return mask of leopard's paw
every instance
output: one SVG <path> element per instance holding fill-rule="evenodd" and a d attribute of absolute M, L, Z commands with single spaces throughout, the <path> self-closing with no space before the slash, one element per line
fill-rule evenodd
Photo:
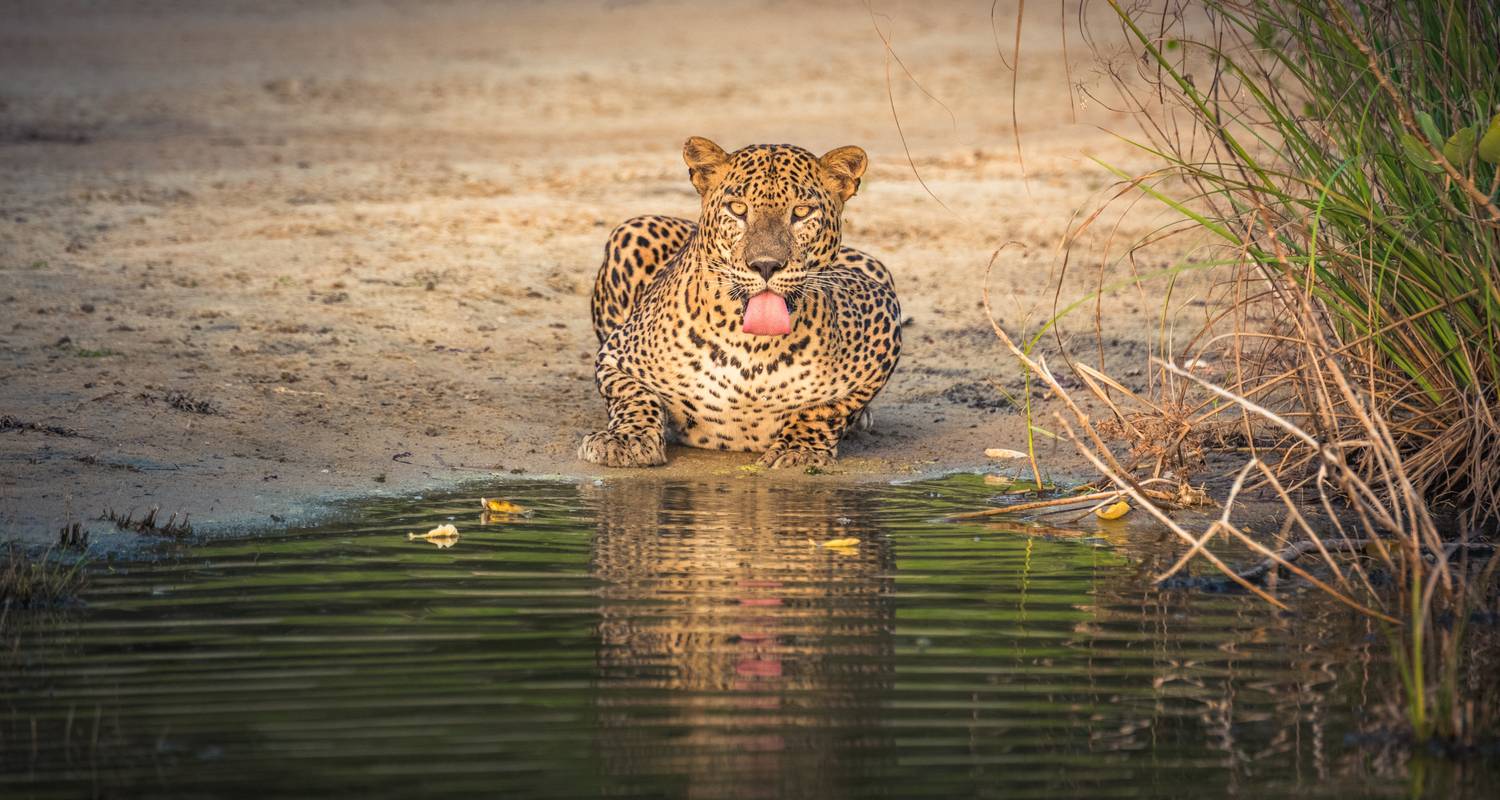
<path fill-rule="evenodd" d="M 770 449 L 757 460 L 757 466 L 776 469 L 815 467 L 830 467 L 835 461 L 835 454 L 829 451 L 776 446 Z"/>
<path fill-rule="evenodd" d="M 664 439 L 661 435 L 644 435 L 599 431 L 585 436 L 578 450 L 578 457 L 587 462 L 612 467 L 640 467 L 661 465 L 667 462 Z"/>

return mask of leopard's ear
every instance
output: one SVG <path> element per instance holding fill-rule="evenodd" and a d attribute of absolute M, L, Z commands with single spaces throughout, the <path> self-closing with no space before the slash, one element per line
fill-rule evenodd
<path fill-rule="evenodd" d="M 835 148 L 824 155 L 818 160 L 823 172 L 823 180 L 826 187 L 839 197 L 841 201 L 846 201 L 856 193 L 868 163 L 868 158 L 864 150 L 853 145 Z"/>
<path fill-rule="evenodd" d="M 688 167 L 692 183 L 701 195 L 705 195 L 716 186 L 729 162 L 729 156 L 723 149 L 709 139 L 695 136 L 688 138 L 684 145 L 683 158 Z"/>

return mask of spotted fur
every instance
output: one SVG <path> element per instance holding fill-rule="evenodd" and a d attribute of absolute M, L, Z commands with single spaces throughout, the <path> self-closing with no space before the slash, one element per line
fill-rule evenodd
<path fill-rule="evenodd" d="M 700 448 L 764 452 L 758 463 L 770 467 L 824 466 L 832 462 L 843 434 L 890 378 L 900 354 L 899 308 L 891 275 L 878 260 L 841 244 L 841 209 L 857 189 L 867 159 L 860 148 L 842 147 L 820 157 L 791 145 L 754 145 L 730 154 L 697 136 L 686 143 L 684 155 L 692 181 L 703 197 L 699 222 L 650 215 L 626 221 L 611 234 L 592 297 L 593 324 L 601 344 L 596 363 L 596 382 L 609 407 L 609 427 L 585 437 L 578 451 L 581 459 L 613 467 L 663 464 L 669 428 L 682 444 Z M 791 315 L 792 331 L 784 336 L 753 336 L 740 330 L 747 298 L 768 289 L 784 296 Z"/>

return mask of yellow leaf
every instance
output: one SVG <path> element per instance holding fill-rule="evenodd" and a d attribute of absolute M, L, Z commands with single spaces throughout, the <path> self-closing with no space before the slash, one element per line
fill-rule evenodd
<path fill-rule="evenodd" d="M 1123 500 L 1121 500 L 1109 506 L 1095 510 L 1095 514 L 1101 519 L 1108 520 L 1115 520 L 1120 518 L 1127 514 L 1131 509 L 1129 503 Z"/>
<path fill-rule="evenodd" d="M 412 533 L 407 534 L 409 541 L 422 540 L 430 542 L 439 548 L 445 548 L 453 546 L 459 539 L 459 532 L 453 524 L 446 524 L 437 527 L 424 534 Z"/>
<path fill-rule="evenodd" d="M 1019 459 L 1027 457 L 1027 452 L 1002 448 L 989 448 L 984 451 L 984 455 L 989 458 L 996 459 Z"/>
<path fill-rule="evenodd" d="M 481 498 L 481 503 L 483 510 L 493 513 L 500 513 L 517 514 L 524 513 L 526 509 L 519 505 L 500 499 L 495 499 Z"/>
<path fill-rule="evenodd" d="M 821 543 L 823 547 L 834 548 L 850 548 L 857 547 L 862 541 L 858 538 L 854 537 L 838 538 Z"/>

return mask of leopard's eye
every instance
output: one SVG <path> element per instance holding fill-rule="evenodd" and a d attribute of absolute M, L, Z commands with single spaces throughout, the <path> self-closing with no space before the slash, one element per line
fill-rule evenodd
<path fill-rule="evenodd" d="M 812 212 L 812 206 L 808 205 L 797 205 L 792 210 L 792 216 L 794 220 L 802 220 L 809 216 Z"/>
<path fill-rule="evenodd" d="M 746 215 L 748 208 L 744 202 L 736 200 L 728 202 L 726 207 L 729 212 L 735 216 L 742 218 Z"/>

